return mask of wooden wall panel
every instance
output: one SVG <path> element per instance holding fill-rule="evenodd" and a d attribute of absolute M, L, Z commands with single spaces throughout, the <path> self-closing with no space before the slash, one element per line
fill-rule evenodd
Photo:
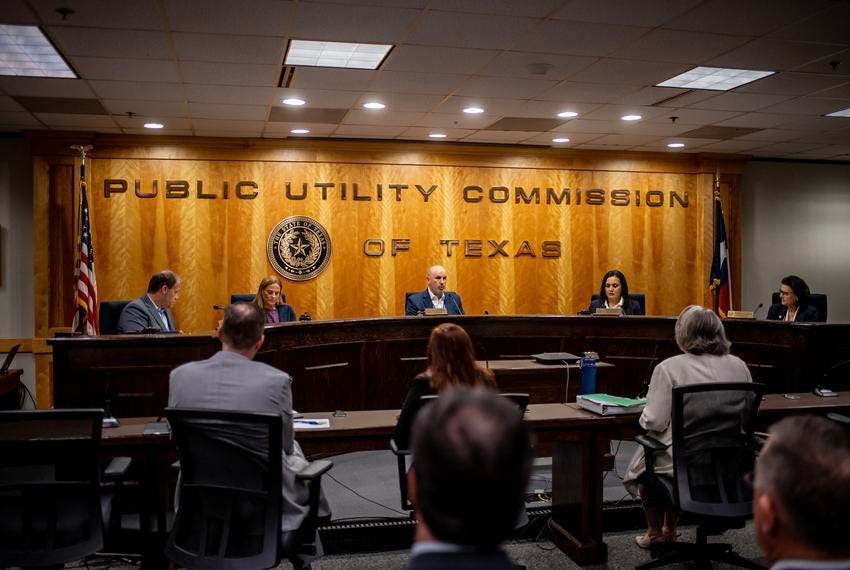
<path fill-rule="evenodd" d="M 424 289 L 426 267 L 437 262 L 448 268 L 450 288 L 461 292 L 467 312 L 503 314 L 572 313 L 586 307 L 605 270 L 616 267 L 627 274 L 632 291 L 646 293 L 648 314 L 677 314 L 687 303 L 710 303 L 707 287 L 712 241 L 712 184 L 718 161 L 657 155 L 553 154 L 546 151 L 472 148 L 420 152 L 422 145 L 306 142 L 304 148 L 242 147 L 233 142 L 228 160 L 225 142 L 186 141 L 184 145 L 159 146 L 128 137 L 119 144 L 96 144 L 90 163 L 90 197 L 100 299 L 131 299 L 143 293 L 150 273 L 168 266 L 184 278 L 175 314 L 184 331 L 210 330 L 221 316 L 210 307 L 228 301 L 230 294 L 253 292 L 259 279 L 274 272 L 265 255 L 269 231 L 287 215 L 304 215 L 317 219 L 330 233 L 333 250 L 330 266 L 318 277 L 306 282 L 284 282 L 284 292 L 298 314 L 307 311 L 316 319 L 402 315 L 404 291 Z M 165 198 L 166 180 L 188 180 L 191 189 L 188 199 Z M 545 204 L 547 187 L 571 189 L 570 205 Z M 256 182 L 259 194 L 252 200 L 237 199 L 235 187 L 239 180 Z M 387 249 L 382 257 L 367 257 L 363 250 L 366 239 L 383 239 Z M 516 188 L 540 188 L 541 202 L 528 204 L 516 199 Z M 486 198 L 490 187 L 508 187 L 511 200 L 498 204 Z M 104 180 L 126 180 L 127 192 L 104 196 Z M 560 241 L 561 257 L 542 258 L 542 241 Z M 309 187 L 306 200 L 288 200 L 283 189 L 288 181 L 297 194 L 305 182 Z M 483 201 L 474 204 L 464 200 L 464 186 L 481 186 Z M 605 189 L 605 205 L 587 205 L 587 189 Z M 611 190 L 629 189 L 629 206 L 611 205 Z M 481 240 L 481 257 L 464 256 L 464 240 Z M 489 240 L 506 241 L 508 256 L 490 257 Z M 391 256 L 391 239 L 409 239 L 410 249 Z M 42 150 L 51 146 L 42 140 L 34 149 L 48 165 L 60 160 Z M 648 191 L 661 192 L 663 207 L 647 207 Z M 141 194 L 151 193 L 156 180 L 158 195 L 154 198 L 137 197 L 134 182 L 139 179 Z M 437 187 L 426 203 L 414 186 Z M 324 200 L 314 182 L 335 182 Z M 203 192 L 216 195 L 215 200 L 196 197 L 197 180 L 203 182 Z M 398 201 L 388 184 L 408 184 Z M 450 256 L 439 240 L 459 240 Z M 352 200 L 353 183 L 370 201 Z M 515 255 L 526 240 L 535 255 Z M 671 192 L 688 201 L 688 208 L 671 202 Z M 740 163 L 724 164 L 724 171 L 736 173 Z M 346 183 L 346 200 L 341 197 L 340 183 Z M 383 200 L 377 201 L 377 185 L 383 188 Z"/>
<path fill-rule="evenodd" d="M 49 314 L 49 326 L 68 326 L 74 315 L 74 247 L 75 195 L 75 179 L 72 166 L 65 164 L 53 164 L 49 168 L 50 186 L 49 199 L 50 203 L 48 215 L 51 238 L 49 242 L 49 294 L 48 298 Z"/>

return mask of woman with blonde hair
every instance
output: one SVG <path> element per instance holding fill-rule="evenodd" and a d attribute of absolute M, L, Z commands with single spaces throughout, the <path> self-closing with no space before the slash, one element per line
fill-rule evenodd
<path fill-rule="evenodd" d="M 448 388 L 459 386 L 496 388 L 493 373 L 476 362 L 472 342 L 465 330 L 456 324 L 444 323 L 434 328 L 430 336 L 427 351 L 428 365 L 426 371 L 416 376 L 413 380 L 403 405 L 393 438 L 400 449 L 407 449 L 411 440 L 411 432 L 415 417 L 422 405 L 421 396 L 437 394 Z"/>
<path fill-rule="evenodd" d="M 287 322 L 296 320 L 295 312 L 291 306 L 283 302 L 282 289 L 282 284 L 280 279 L 276 276 L 272 275 L 265 278 L 261 281 L 253 303 L 261 308 L 264 312 L 266 324 L 273 324 L 281 322 Z"/>

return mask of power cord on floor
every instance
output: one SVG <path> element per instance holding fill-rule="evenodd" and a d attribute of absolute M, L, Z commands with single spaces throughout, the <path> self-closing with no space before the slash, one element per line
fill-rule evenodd
<path fill-rule="evenodd" d="M 385 505 L 374 500 L 364 496 L 352 488 L 338 480 L 334 476 L 329 473 L 324 474 L 332 480 L 358 497 L 366 501 L 374 504 L 385 509 L 400 515 L 405 516 L 409 514 L 392 508 Z"/>

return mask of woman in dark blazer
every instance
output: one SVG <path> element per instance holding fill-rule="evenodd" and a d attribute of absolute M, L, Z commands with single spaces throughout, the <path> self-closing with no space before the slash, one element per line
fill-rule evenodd
<path fill-rule="evenodd" d="M 290 305 L 283 303 L 281 294 L 282 288 L 282 284 L 280 280 L 277 276 L 268 276 L 261 281 L 253 303 L 258 306 L 264 311 L 266 324 L 273 324 L 281 322 L 288 322 L 296 320 L 295 312 Z"/>
<path fill-rule="evenodd" d="M 637 301 L 629 298 L 628 289 L 628 284 L 625 275 L 618 270 L 610 270 L 603 276 L 599 294 L 599 299 L 592 300 L 588 309 L 591 314 L 595 313 L 597 308 L 622 308 L 624 315 L 643 315 L 644 311 Z"/>
<path fill-rule="evenodd" d="M 789 322 L 816 322 L 820 319 L 816 307 L 809 304 L 811 295 L 809 288 L 803 279 L 795 275 L 788 275 L 781 280 L 780 291 L 780 303 L 771 305 L 767 315 L 767 320 L 777 320 Z"/>

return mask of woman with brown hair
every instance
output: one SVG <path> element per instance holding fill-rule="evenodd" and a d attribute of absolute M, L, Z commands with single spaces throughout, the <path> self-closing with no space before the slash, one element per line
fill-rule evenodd
<path fill-rule="evenodd" d="M 287 322 L 296 320 L 295 312 L 291 306 L 283 302 L 282 289 L 282 284 L 280 280 L 277 276 L 272 275 L 265 278 L 261 281 L 253 303 L 258 306 L 263 310 L 266 324 L 273 324 L 281 322 Z"/>
<path fill-rule="evenodd" d="M 431 333 L 427 350 L 428 365 L 426 371 L 415 377 L 405 399 L 393 438 L 399 449 L 407 449 L 410 443 L 413 423 L 417 413 L 422 406 L 421 396 L 437 394 L 443 390 L 454 386 L 485 387 L 496 389 L 493 373 L 476 362 L 472 342 L 465 330 L 456 324 L 444 323 L 434 328 Z"/>

